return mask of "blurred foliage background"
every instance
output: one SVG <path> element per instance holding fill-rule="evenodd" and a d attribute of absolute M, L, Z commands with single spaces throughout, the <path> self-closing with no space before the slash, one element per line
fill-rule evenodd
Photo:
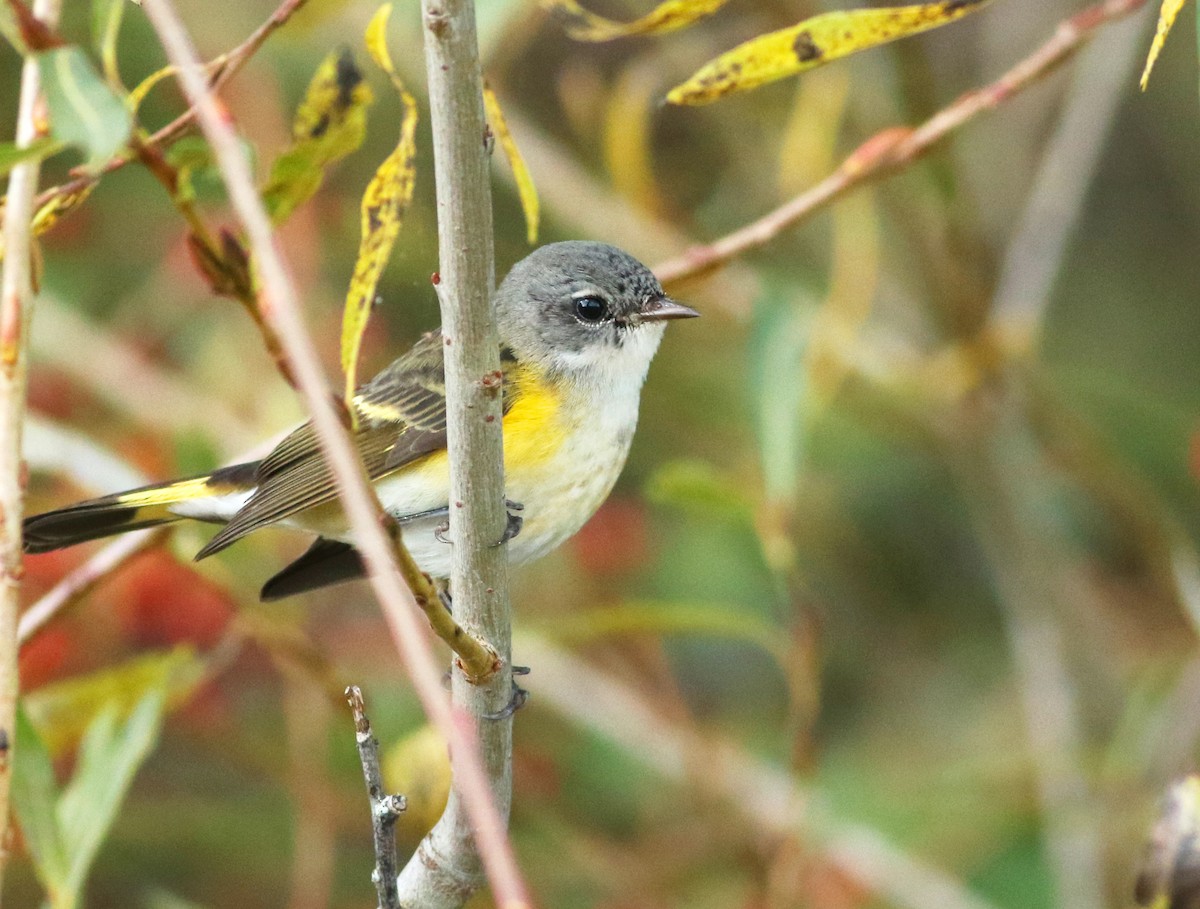
<path fill-rule="evenodd" d="M 1195 764 L 1200 730 L 1200 559 L 1200 258 L 1196 60 L 1186 35 L 1172 37 L 1146 94 L 1135 91 L 1153 12 L 1112 25 L 1072 64 L 974 122 L 900 176 L 865 187 L 720 272 L 671 288 L 706 317 L 670 330 L 650 376 L 631 460 L 612 499 L 568 547 L 516 574 L 517 662 L 532 662 L 531 702 L 517 717 L 513 842 L 541 906 L 842 907 L 932 903 L 936 875 L 947 906 L 1127 906 L 1146 828 L 1164 784 Z M 187 528 L 122 568 L 22 649 L 26 707 L 67 779 L 80 733 L 106 701 L 130 699 L 131 666 L 174 666 L 164 725 L 91 870 L 88 907 L 364 906 L 370 901 L 371 836 L 343 686 L 361 684 L 394 781 L 414 803 L 400 836 L 409 851 L 438 813 L 445 751 L 429 737 L 373 600 L 361 584 L 264 607 L 258 586 L 308 542 L 268 531 L 199 566 L 189 560 L 207 532 Z M 733 43 L 838 5 L 803 1 L 735 2 L 684 33 L 603 44 L 576 43 L 532 1 L 484 0 L 478 4 L 485 68 L 541 190 L 545 240 L 586 237 L 615 242 L 652 264 L 730 232 L 815 182 L 876 131 L 917 122 L 1012 67 L 1083 2 L 997 3 L 955 25 L 703 108 L 663 107 L 664 91 Z M 152 479 L 207 469 L 242 453 L 302 417 L 243 310 L 212 295 L 188 257 L 184 224 L 159 183 L 132 165 L 104 178 L 89 201 L 42 240 L 44 273 L 33 338 L 30 512 L 119 487 L 130 469 Z M 361 50 L 371 3 L 311 0 L 223 92 L 264 180 L 311 75 L 327 52 L 351 45 L 376 89 L 365 143 L 282 228 L 315 336 L 335 377 L 342 301 L 358 246 L 358 196 L 395 140 L 399 102 Z M 438 319 L 429 277 L 438 262 L 427 112 L 422 106 L 416 191 L 365 344 L 362 375 L 382 367 Z M 188 2 L 180 5 L 206 58 L 235 46 L 272 11 L 270 2 Z M 131 7 L 118 42 L 121 77 L 132 86 L 165 63 L 147 22 Z M 506 164 L 496 160 L 497 268 L 505 269 L 529 248 Z M 423 91 L 418 5 L 404 1 L 393 15 L 393 56 L 414 93 Z M 18 836 L 3 887 L 7 906 L 36 906 L 41 892 Z M 89 554 L 80 549 L 28 559 L 30 603 Z M 168 80 L 146 99 L 140 122 L 156 128 L 180 112 L 181 98 Z M 750 796 L 732 753 L 770 769 L 785 788 Z M 216 177 L 199 173 L 196 186 L 211 225 L 231 223 Z M 16 111 L 19 58 L 0 53 L 0 111 Z M 88 44 L 88 5 L 66 3 L 63 33 Z M 593 10 L 631 19 L 649 3 L 594 0 Z M 661 742 L 682 743 L 682 762 L 663 776 Z M 48 161 L 43 184 L 64 178 L 70 154 Z M 770 818 L 795 798 L 791 833 Z"/>

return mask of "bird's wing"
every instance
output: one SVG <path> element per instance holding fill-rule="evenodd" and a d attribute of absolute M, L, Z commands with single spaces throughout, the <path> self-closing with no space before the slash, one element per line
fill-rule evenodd
<path fill-rule="evenodd" d="M 443 343 L 439 332 L 426 334 L 414 347 L 359 390 L 354 400 L 359 423 L 354 439 L 370 478 L 376 480 L 427 454 L 446 448 L 446 426 Z M 258 465 L 256 491 L 228 523 L 197 555 L 197 560 L 217 552 L 248 533 L 334 499 L 336 495 L 335 479 L 323 459 L 312 424 L 307 422 L 291 433 Z"/>

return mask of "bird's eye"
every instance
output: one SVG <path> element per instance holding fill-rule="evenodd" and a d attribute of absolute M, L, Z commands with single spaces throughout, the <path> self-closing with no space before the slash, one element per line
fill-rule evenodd
<path fill-rule="evenodd" d="M 600 322 L 608 316 L 608 307 L 605 301 L 598 296 L 592 295 L 580 296 L 574 300 L 574 311 L 577 317 L 584 322 L 595 323 Z"/>

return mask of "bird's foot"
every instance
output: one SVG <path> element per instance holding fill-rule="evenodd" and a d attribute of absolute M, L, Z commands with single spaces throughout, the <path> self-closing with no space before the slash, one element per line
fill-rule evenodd
<path fill-rule="evenodd" d="M 501 539 L 492 545 L 499 546 L 517 537 L 522 529 L 524 518 L 518 513 L 524 511 L 524 505 L 506 498 L 504 503 L 506 512 L 507 523 Z"/>
<path fill-rule="evenodd" d="M 512 683 L 512 695 L 507 705 L 498 712 L 483 714 L 480 718 L 490 721 L 499 721 L 508 719 L 512 716 L 527 703 L 529 695 L 528 691 L 520 687 L 514 679 Z M 512 666 L 512 676 L 525 675 L 530 674 L 530 668 L 525 666 Z"/>

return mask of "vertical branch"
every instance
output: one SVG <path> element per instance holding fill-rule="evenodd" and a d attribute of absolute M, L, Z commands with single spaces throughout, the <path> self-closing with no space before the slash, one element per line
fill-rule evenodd
<path fill-rule="evenodd" d="M 475 685 L 456 667 L 452 685 L 454 703 L 465 708 L 473 718 L 496 807 L 506 819 L 511 799 L 512 718 L 484 719 L 485 714 L 502 715 L 513 694 L 510 668 L 511 624 L 505 547 L 493 545 L 502 538 L 506 523 L 503 491 L 499 343 L 489 303 L 494 277 L 491 199 L 487 168 L 486 129 L 473 0 L 421 0 L 435 162 L 440 258 L 439 292 L 445 348 L 445 368 L 451 483 L 451 535 L 454 541 L 451 584 L 456 618 L 469 630 L 483 637 L 502 658 L 503 667 L 482 684 Z M 482 882 L 481 865 L 474 843 L 476 837 L 458 781 L 458 754 L 454 754 L 455 785 L 444 814 L 400 876 L 401 903 L 426 907 L 460 906 Z"/>
<path fill-rule="evenodd" d="M 181 86 L 196 111 L 197 121 L 212 148 L 232 204 L 246 232 L 259 272 L 262 288 L 260 303 L 264 317 L 276 331 L 311 416 L 313 425 L 370 580 L 426 714 L 448 741 L 455 761 L 456 784 L 467 796 L 460 800 L 472 822 L 497 903 L 504 907 L 528 904 L 504 830 L 507 811 L 495 805 L 474 731 L 445 700 L 427 632 L 410 591 L 401 582 L 391 548 L 378 519 L 378 504 L 366 482 L 360 460 L 335 409 L 311 336 L 304 328 L 297 291 L 228 115 L 217 105 L 189 37 L 170 0 L 143 0 L 142 5 L 177 72 Z"/>
<path fill-rule="evenodd" d="M 3 260 L 0 278 L 0 499 L 0 874 L 6 852 L 14 720 L 18 685 L 16 633 L 20 583 L 23 572 L 22 523 L 25 476 L 22 448 L 27 379 L 27 331 L 30 321 L 33 293 L 31 219 L 40 166 L 36 160 L 17 165 L 11 172 L 3 221 Z M 41 92 L 37 61 L 28 56 L 23 63 L 15 139 L 18 147 L 25 147 L 37 139 L 36 110 Z M 58 22 L 60 0 L 35 0 L 33 16 L 52 27 Z"/>
<path fill-rule="evenodd" d="M 355 725 L 357 747 L 367 789 L 371 813 L 376 864 L 372 876 L 377 891 L 378 909 L 399 909 L 396 876 L 396 847 L 395 824 L 399 816 L 407 807 L 406 798 L 398 795 L 389 795 L 384 792 L 377 740 L 372 732 L 360 689 L 356 686 L 348 686 L 344 692 L 350 705 Z"/>

